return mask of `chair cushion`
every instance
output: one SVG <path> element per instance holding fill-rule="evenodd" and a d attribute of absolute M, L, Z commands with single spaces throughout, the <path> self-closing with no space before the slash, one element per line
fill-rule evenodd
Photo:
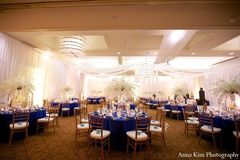
<path fill-rule="evenodd" d="M 104 139 L 109 136 L 111 132 L 107 130 L 102 130 L 103 132 L 103 137 L 101 137 L 101 130 L 99 129 L 95 129 L 97 130 L 93 130 L 90 135 L 91 138 L 99 140 L 102 139 Z"/>
<path fill-rule="evenodd" d="M 181 111 L 176 110 L 172 110 L 172 113 L 181 113 Z"/>
<path fill-rule="evenodd" d="M 188 120 L 198 120 L 198 118 L 196 117 L 188 117 Z"/>
<path fill-rule="evenodd" d="M 213 132 L 212 131 L 212 130 L 211 126 L 204 125 L 199 129 L 202 131 L 209 133 L 218 133 L 222 131 L 221 130 L 220 128 L 213 127 Z"/>
<path fill-rule="evenodd" d="M 151 124 L 150 128 L 150 132 L 158 132 L 158 133 L 162 132 L 162 128 L 158 126 L 152 126 Z"/>
<path fill-rule="evenodd" d="M 150 124 L 153 125 L 160 125 L 160 122 L 155 120 L 151 120 Z"/>
<path fill-rule="evenodd" d="M 170 112 L 170 109 L 163 109 L 164 112 Z"/>
<path fill-rule="evenodd" d="M 74 110 L 79 110 L 81 108 L 79 107 L 74 107 Z"/>
<path fill-rule="evenodd" d="M 48 123 L 48 117 L 43 117 L 45 118 L 41 118 L 36 121 L 39 123 Z M 51 122 L 55 119 L 51 117 L 50 117 L 49 120 L 49 122 Z"/>
<path fill-rule="evenodd" d="M 89 123 L 88 118 L 85 118 L 81 119 L 81 122 L 84 123 L 88 123 L 88 121 Z"/>
<path fill-rule="evenodd" d="M 77 129 L 82 130 L 90 129 L 89 128 L 89 124 L 87 123 L 82 123 L 84 124 L 79 124 L 77 125 Z"/>
<path fill-rule="evenodd" d="M 56 113 L 52 113 L 51 112 L 50 117 L 58 117 L 58 114 Z M 49 115 L 47 112 L 46 116 L 48 117 Z"/>
<path fill-rule="evenodd" d="M 233 131 L 233 135 L 238 138 L 240 138 L 240 132 L 238 132 L 238 136 L 237 137 L 237 132 L 235 131 Z"/>
<path fill-rule="evenodd" d="M 71 109 L 69 108 L 62 108 L 62 111 L 69 111 Z"/>
<path fill-rule="evenodd" d="M 186 120 L 187 124 L 194 125 L 199 125 L 199 121 L 195 120 L 187 120 L 187 122 Z"/>
<path fill-rule="evenodd" d="M 28 122 L 21 122 L 17 123 L 14 123 L 14 128 L 13 128 L 13 124 L 11 124 L 9 125 L 10 129 L 13 129 L 15 130 L 27 128 L 29 124 L 26 123 Z"/>
<path fill-rule="evenodd" d="M 138 132 L 137 139 L 135 137 L 136 132 L 135 129 L 134 131 L 130 131 L 126 132 L 127 136 L 136 141 L 146 141 L 148 139 L 148 135 L 142 131 L 140 130 L 137 131 Z"/>

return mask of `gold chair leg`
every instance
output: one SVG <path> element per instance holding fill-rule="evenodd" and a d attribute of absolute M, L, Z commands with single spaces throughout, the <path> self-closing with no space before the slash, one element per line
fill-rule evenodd
<path fill-rule="evenodd" d="M 148 156 L 148 160 L 150 159 L 150 152 L 149 139 L 147 143 Z"/>
<path fill-rule="evenodd" d="M 216 140 L 214 134 L 212 136 L 215 149 L 216 147 Z"/>
<path fill-rule="evenodd" d="M 200 133 L 199 138 L 199 144 L 200 146 L 201 136 L 201 130 L 200 132 L 199 135 Z"/>
<path fill-rule="evenodd" d="M 10 134 L 9 145 L 11 144 L 13 136 L 13 132 L 15 131 L 11 130 L 10 132 L 12 132 Z"/>
<path fill-rule="evenodd" d="M 129 138 L 127 138 L 127 152 L 128 154 L 129 144 Z"/>
<path fill-rule="evenodd" d="M 103 145 L 103 140 L 101 140 L 101 160 L 104 160 L 104 145 L 103 147 L 104 143 Z"/>
<path fill-rule="evenodd" d="M 238 144 L 239 146 L 238 142 L 239 144 L 238 140 L 239 142 L 238 137 L 236 137 L 236 153 L 238 153 Z"/>
<path fill-rule="evenodd" d="M 134 147 L 133 160 L 136 160 L 136 152 L 137 146 L 137 142 L 135 141 Z"/>
<path fill-rule="evenodd" d="M 108 138 L 108 152 L 110 152 L 110 135 Z"/>

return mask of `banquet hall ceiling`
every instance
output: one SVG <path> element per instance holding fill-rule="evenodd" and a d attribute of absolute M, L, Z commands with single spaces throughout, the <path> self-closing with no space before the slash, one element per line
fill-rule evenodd
<path fill-rule="evenodd" d="M 218 30 L 213 30 L 107 30 L 85 31 L 56 31 L 34 32 L 6 32 L 11 36 L 43 51 L 50 51 L 62 55 L 59 52 L 60 37 L 65 36 L 82 36 L 86 38 L 86 56 L 156 56 L 156 60 L 155 63 L 160 63 L 165 62 L 177 56 L 193 56 L 197 57 L 202 56 L 228 56 L 233 53 L 235 57 L 240 55 L 240 30 L 237 29 L 233 30 L 228 30 L 224 29 Z M 182 32 L 183 36 L 176 42 L 171 40 L 172 36 L 175 32 Z"/>
<path fill-rule="evenodd" d="M 224 57 L 228 56 L 235 57 L 239 57 L 240 53 L 240 1 L 234 0 L 201 0 L 197 1 L 191 0 L 120 0 L 116 1 L 102 0 L 82 1 L 70 0 L 0 0 L 0 31 L 5 33 L 35 48 L 45 51 L 50 51 L 61 57 L 63 56 L 59 51 L 59 38 L 63 36 L 82 36 L 86 38 L 86 57 L 114 57 L 119 64 L 124 64 L 127 57 L 145 57 L 149 56 L 154 57 L 154 64 L 164 63 L 179 56 L 184 57 L 188 56 L 193 57 Z M 65 56 L 64 60 L 70 60 Z M 178 35 L 173 36 L 176 31 Z"/>

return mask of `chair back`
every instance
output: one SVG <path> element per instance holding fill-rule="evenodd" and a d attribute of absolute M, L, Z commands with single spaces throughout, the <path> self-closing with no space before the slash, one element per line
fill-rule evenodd
<path fill-rule="evenodd" d="M 92 131 L 97 129 L 100 130 L 101 134 L 101 137 L 103 137 L 103 116 L 88 114 L 89 124 L 89 132 L 91 133 Z"/>
<path fill-rule="evenodd" d="M 12 115 L 12 119 L 13 127 L 14 129 L 14 124 L 17 123 L 26 122 L 26 128 L 28 126 L 29 118 L 29 111 L 24 111 L 18 110 L 20 111 L 13 111 Z"/>
<path fill-rule="evenodd" d="M 189 104 L 184 107 L 185 108 L 185 112 L 191 114 L 193 114 L 194 110 L 193 107 L 194 106 Z"/>
<path fill-rule="evenodd" d="M 88 105 L 87 104 L 87 100 L 81 100 L 80 103 L 81 107 Z"/>
<path fill-rule="evenodd" d="M 150 133 L 150 127 L 151 117 L 137 117 L 136 120 L 136 131 L 135 136 L 136 140 L 139 133 L 137 132 L 140 131 L 145 132 L 149 137 Z"/>
<path fill-rule="evenodd" d="M 185 123 L 187 121 L 189 116 L 189 112 L 186 111 L 186 107 L 184 110 L 183 108 L 183 113 Z"/>
<path fill-rule="evenodd" d="M 212 114 L 204 113 L 204 112 L 200 114 L 199 115 L 199 125 L 201 126 L 206 125 L 210 127 L 211 127 L 212 133 L 213 131 L 213 119 Z"/>
<path fill-rule="evenodd" d="M 77 126 L 80 122 L 81 124 L 81 115 L 80 117 L 82 110 L 80 109 L 75 109 L 74 111 L 75 125 L 76 129 L 77 127 Z"/>
<path fill-rule="evenodd" d="M 171 110 L 174 111 L 172 110 L 176 111 L 180 111 L 179 110 L 177 105 L 171 105 Z"/>
<path fill-rule="evenodd" d="M 62 108 L 69 108 L 69 103 L 62 103 Z"/>
<path fill-rule="evenodd" d="M 234 117 L 235 123 L 236 133 L 238 138 L 240 135 L 239 136 L 240 132 L 239 134 L 240 131 L 240 117 Z"/>

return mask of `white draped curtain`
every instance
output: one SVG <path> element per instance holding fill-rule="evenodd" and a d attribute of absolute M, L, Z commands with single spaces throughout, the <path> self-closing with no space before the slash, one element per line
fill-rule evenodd
<path fill-rule="evenodd" d="M 63 88 L 67 86 L 71 87 L 74 91 L 72 96 L 79 97 L 80 91 L 83 85 L 81 81 L 85 75 L 81 74 L 77 69 L 67 65 L 61 61 L 58 60 L 52 57 L 39 52 L 32 47 L 17 40 L 3 33 L 0 33 L 0 83 L 7 81 L 13 78 L 18 77 L 24 77 L 24 79 L 30 81 L 34 86 L 34 104 L 42 105 L 42 100 L 45 99 L 60 98 Z M 6 101 L 4 96 L 0 101 Z"/>
<path fill-rule="evenodd" d="M 220 107 L 221 104 L 222 106 L 222 103 L 219 98 L 215 95 L 213 94 L 212 90 L 215 86 L 216 82 L 220 81 L 218 80 L 223 80 L 228 81 L 236 77 L 236 76 L 240 76 L 240 64 L 232 64 L 234 65 L 227 66 L 223 68 L 223 67 L 215 69 L 213 69 L 210 71 L 205 73 L 203 78 L 205 94 L 207 100 L 209 100 L 211 105 L 213 106 Z"/>

